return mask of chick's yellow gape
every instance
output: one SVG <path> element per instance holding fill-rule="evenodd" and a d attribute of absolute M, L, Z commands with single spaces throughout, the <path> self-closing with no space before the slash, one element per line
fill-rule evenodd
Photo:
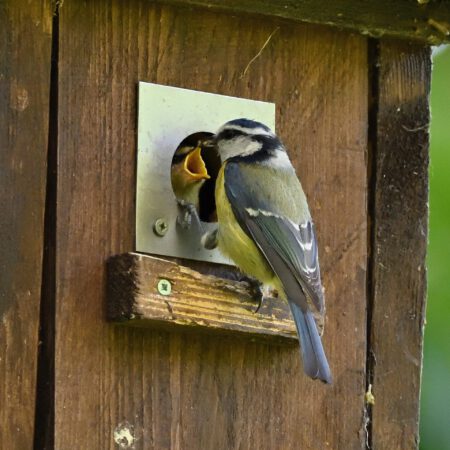
<path fill-rule="evenodd" d="M 176 198 L 180 201 L 194 205 L 197 210 L 199 205 L 199 192 L 205 180 L 210 178 L 201 155 L 201 147 L 197 146 L 184 146 L 177 149 L 173 159 L 171 170 L 171 177 L 172 185 Z"/>
<path fill-rule="evenodd" d="M 201 147 L 198 146 L 188 154 L 184 160 L 183 168 L 186 174 L 190 176 L 192 180 L 200 180 L 209 178 L 205 163 L 201 156 Z"/>
<path fill-rule="evenodd" d="M 218 223 L 218 232 L 203 239 L 204 243 L 210 245 L 217 234 L 217 242 L 220 250 L 231 258 L 242 271 L 277 289 L 283 299 L 288 301 L 298 332 L 304 369 L 307 376 L 331 384 L 331 374 L 311 308 L 323 313 L 324 304 L 315 231 L 304 193 L 283 144 L 271 130 L 263 124 L 246 119 L 238 119 L 229 122 L 219 129 L 214 139 L 215 147 L 221 159 L 222 165 L 216 184 L 215 192 Z"/>

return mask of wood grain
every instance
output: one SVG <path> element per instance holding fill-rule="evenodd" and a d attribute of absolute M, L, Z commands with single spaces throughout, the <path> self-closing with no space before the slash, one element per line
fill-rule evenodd
<path fill-rule="evenodd" d="M 429 115 L 428 98 L 430 86 L 431 61 L 429 48 L 391 41 L 382 41 L 380 46 L 378 88 L 377 139 L 376 147 L 375 184 L 373 262 L 373 295 L 370 330 L 373 388 L 376 400 L 373 410 L 372 444 L 374 449 L 409 449 L 418 448 L 419 401 L 422 361 L 423 328 L 425 316 L 426 274 L 425 258 L 426 254 L 428 229 L 428 141 Z"/>
<path fill-rule="evenodd" d="M 61 9 L 59 79 L 59 158 L 58 191 L 55 449 L 114 449 L 129 431 L 135 449 L 308 449 L 329 448 L 362 449 L 365 436 L 363 426 L 366 347 L 366 301 L 367 219 L 366 211 L 367 47 L 363 37 L 320 27 L 163 6 L 144 0 L 65 2 Z M 336 381 L 331 388 L 306 378 L 302 370 L 297 347 L 279 347 L 221 337 L 192 335 L 113 326 L 104 320 L 106 276 L 105 260 L 112 255 L 133 250 L 136 141 L 136 84 L 140 80 L 274 102 L 277 106 L 277 128 L 298 168 L 317 226 L 327 299 L 327 319 L 324 343 Z M 243 76 L 245 68 L 277 26 L 281 28 Z"/>
<path fill-rule="evenodd" d="M 274 342 L 284 343 L 297 341 L 296 329 L 287 303 L 277 298 L 265 297 L 260 309 L 256 311 L 259 302 L 254 299 L 248 282 L 229 280 L 210 275 L 203 274 L 183 265 L 163 259 L 135 253 L 128 253 L 111 257 L 108 261 L 107 296 L 107 318 L 125 325 L 172 330 L 228 334 L 248 339 L 270 340 Z M 159 281 L 170 282 L 170 293 L 163 294 L 158 287 Z M 318 317 L 322 322 L 324 318 Z"/>
<path fill-rule="evenodd" d="M 183 6 L 199 6 L 215 10 L 236 13 L 246 13 L 254 15 L 262 15 L 318 24 L 324 24 L 354 31 L 377 38 L 384 37 L 392 37 L 425 42 L 435 45 L 441 43 L 450 42 L 450 6 L 447 1 L 375 0 L 364 1 L 346 0 L 321 1 L 311 0 L 286 0 L 282 2 L 271 0 L 158 0 L 158 2 Z"/>
<path fill-rule="evenodd" d="M 0 447 L 21 450 L 32 449 L 34 432 L 39 315 L 43 249 L 49 102 L 51 35 L 52 14 L 49 1 L 33 2 L 19 0 L 0 2 L 0 232 Z"/>

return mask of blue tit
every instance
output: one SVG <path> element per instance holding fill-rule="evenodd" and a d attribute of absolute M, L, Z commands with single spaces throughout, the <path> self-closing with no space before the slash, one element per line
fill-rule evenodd
<path fill-rule="evenodd" d="M 213 142 L 221 160 L 221 167 L 216 183 L 215 195 L 219 230 L 205 237 L 204 242 L 209 246 L 216 240 L 220 250 L 234 261 L 243 272 L 276 289 L 281 298 L 288 301 L 296 326 L 299 337 L 304 370 L 309 377 L 331 384 L 331 373 L 313 315 L 312 308 L 324 313 L 324 298 L 319 265 L 316 235 L 306 197 L 284 146 L 278 137 L 266 125 L 247 119 L 237 119 L 224 124 L 214 137 Z"/>
<path fill-rule="evenodd" d="M 191 216 L 194 215 L 198 223 L 201 223 L 198 214 L 199 208 L 200 190 L 206 180 L 210 178 L 204 161 L 201 154 L 202 150 L 200 144 L 194 145 L 181 145 L 176 151 L 173 157 L 171 168 L 171 178 L 173 191 L 182 210 L 182 213 L 178 220 L 183 227 L 188 227 L 190 224 Z"/>

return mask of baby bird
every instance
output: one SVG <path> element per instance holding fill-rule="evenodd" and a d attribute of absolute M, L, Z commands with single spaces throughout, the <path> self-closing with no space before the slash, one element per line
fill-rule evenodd
<path fill-rule="evenodd" d="M 210 178 L 204 161 L 201 155 L 202 150 L 201 145 L 198 141 L 193 146 L 188 142 L 184 142 L 176 151 L 173 158 L 171 169 L 171 176 L 173 191 L 182 210 L 182 214 L 179 217 L 179 221 L 182 226 L 186 228 L 190 226 L 193 214 L 198 221 L 199 201 L 199 196 L 200 190 L 205 181 Z"/>

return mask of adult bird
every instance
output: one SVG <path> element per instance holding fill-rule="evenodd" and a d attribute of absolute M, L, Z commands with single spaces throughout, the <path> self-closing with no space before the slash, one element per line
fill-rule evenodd
<path fill-rule="evenodd" d="M 210 248 L 217 244 L 222 252 L 233 260 L 243 272 L 278 290 L 280 296 L 288 302 L 294 318 L 300 342 L 304 371 L 310 377 L 328 383 L 332 381 L 331 373 L 311 308 L 315 308 L 322 314 L 324 310 L 324 299 L 321 281 L 315 230 L 304 192 L 283 144 L 269 128 L 261 123 L 246 119 L 239 119 L 228 122 L 219 129 L 212 141 L 220 157 L 222 165 L 217 179 L 215 193 L 218 223 L 217 232 L 204 236 L 203 242 Z"/>

